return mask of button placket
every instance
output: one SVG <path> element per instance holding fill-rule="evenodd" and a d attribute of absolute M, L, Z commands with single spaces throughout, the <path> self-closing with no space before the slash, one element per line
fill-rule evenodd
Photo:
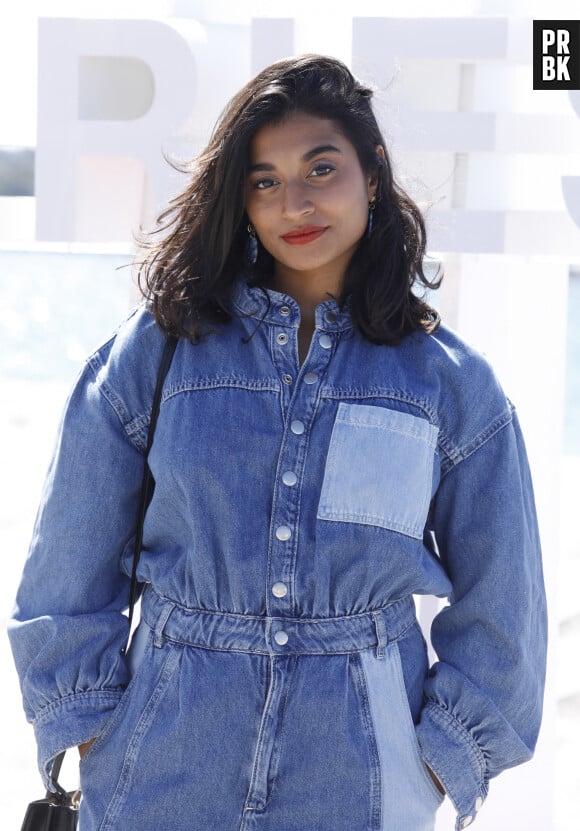
<path fill-rule="evenodd" d="M 278 471 L 278 482 L 276 487 L 272 515 L 274 526 L 274 541 L 269 564 L 268 614 L 277 617 L 291 614 L 293 598 L 291 591 L 295 558 L 295 538 L 299 490 L 297 486 L 303 462 L 301 451 L 302 437 L 306 431 L 306 422 L 295 418 L 287 429 L 280 451 Z M 284 625 L 280 624 L 278 632 L 273 632 L 274 642 L 283 647 L 288 639 L 287 633 L 279 634 Z M 284 642 L 278 639 L 285 637 Z"/>
<path fill-rule="evenodd" d="M 273 539 L 272 548 L 269 560 L 268 577 L 267 602 L 268 613 L 275 616 L 288 614 L 292 601 L 292 574 L 291 569 L 294 546 L 294 528 L 293 518 L 296 514 L 291 505 L 284 498 L 284 494 L 299 480 L 290 462 L 287 469 L 283 467 L 279 474 L 280 480 L 272 509 Z M 284 412 L 288 412 L 295 389 L 295 382 L 298 372 L 296 363 L 297 349 L 297 334 L 290 306 L 284 305 L 276 310 L 279 318 L 278 325 L 273 326 L 270 337 L 273 360 L 282 380 L 282 403 Z M 293 445 L 292 439 L 306 431 L 305 424 L 295 419 L 294 430 L 290 431 L 289 442 Z M 288 448 L 294 453 L 296 448 L 292 446 Z M 280 459 L 284 452 L 283 446 L 280 451 Z"/>
<path fill-rule="evenodd" d="M 297 373 L 293 344 L 296 344 L 296 330 L 292 324 L 291 309 L 286 305 L 277 310 L 280 325 L 272 327 L 270 338 L 271 353 L 273 361 L 282 383 L 282 401 L 284 409 L 288 407 L 293 393 L 294 383 Z M 286 309 L 286 314 L 282 311 Z"/>
<path fill-rule="evenodd" d="M 313 335 L 311 346 L 304 364 L 296 376 L 296 356 L 284 338 L 280 338 L 281 330 L 276 331 L 271 342 L 279 370 L 284 363 L 284 371 L 295 374 L 290 385 L 285 379 L 284 401 L 289 401 L 285 409 L 287 425 L 278 458 L 278 471 L 271 518 L 273 530 L 272 545 L 269 560 L 266 604 L 269 616 L 280 618 L 293 616 L 295 599 L 293 590 L 297 556 L 299 505 L 301 490 L 300 483 L 306 459 L 308 431 L 318 405 L 318 393 L 322 378 L 333 353 L 334 337 L 317 327 Z M 285 629 L 283 620 L 278 620 L 271 634 L 275 644 L 283 648 L 288 641 L 288 633 Z M 331 314 L 326 323 L 334 322 Z M 292 337 L 296 338 L 297 332 L 292 329 Z"/>

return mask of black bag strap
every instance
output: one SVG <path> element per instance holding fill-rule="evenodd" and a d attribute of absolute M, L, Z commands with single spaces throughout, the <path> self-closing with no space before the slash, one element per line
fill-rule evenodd
<path fill-rule="evenodd" d="M 58 779 L 65 755 L 65 751 L 63 751 L 55 757 L 51 772 L 51 779 L 59 802 L 66 804 L 68 800 L 68 794 L 58 782 Z M 54 795 L 51 791 L 47 791 L 46 797 L 49 798 Z"/>
<path fill-rule="evenodd" d="M 178 338 L 169 335 L 166 339 L 157 376 L 153 400 L 144 461 L 144 470 L 141 488 L 137 523 L 135 537 L 129 601 L 128 628 L 128 636 L 122 652 L 126 653 L 130 640 L 132 619 L 138 591 L 137 570 L 141 552 L 145 515 L 153 494 L 154 482 L 148 462 L 149 453 L 152 445 L 160 408 L 163 384 L 169 370 L 177 344 Z M 58 779 L 65 754 L 65 750 L 55 757 L 51 772 L 52 784 L 57 797 L 62 804 L 69 804 L 70 796 L 58 782 Z M 46 797 L 55 796 L 49 790 Z"/>
<path fill-rule="evenodd" d="M 179 339 L 173 336 L 167 336 L 158 372 L 153 399 L 145 456 L 145 466 L 141 489 L 133 557 L 129 603 L 128 626 L 128 637 L 122 652 L 126 653 L 129 645 L 135 604 L 137 599 L 138 591 L 137 570 L 141 552 L 143 535 L 143 529 L 146 512 L 152 497 L 154 488 L 154 482 L 148 462 L 149 453 L 152 445 L 159 413 L 163 384 L 170 366 Z"/>

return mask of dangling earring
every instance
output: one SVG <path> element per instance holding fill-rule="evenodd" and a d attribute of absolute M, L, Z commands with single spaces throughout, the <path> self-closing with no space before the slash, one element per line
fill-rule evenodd
<path fill-rule="evenodd" d="M 248 266 L 253 266 L 256 264 L 258 256 L 258 242 L 253 224 L 249 223 L 247 227 L 248 233 L 245 249 L 245 261 Z"/>
<path fill-rule="evenodd" d="M 373 197 L 369 202 L 369 209 L 368 218 L 367 231 L 366 235 L 368 239 L 371 235 L 373 227 L 374 214 L 376 203 L 376 197 Z"/>

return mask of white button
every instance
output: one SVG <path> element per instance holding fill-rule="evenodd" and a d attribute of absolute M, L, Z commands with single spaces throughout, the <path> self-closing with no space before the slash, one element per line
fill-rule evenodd
<path fill-rule="evenodd" d="M 476 799 L 475 806 L 476 811 L 479 811 L 483 805 L 483 800 L 480 796 Z"/>
<path fill-rule="evenodd" d="M 282 480 L 284 484 L 290 487 L 294 486 L 298 480 L 297 475 L 292 471 L 285 471 L 282 476 Z"/>
<path fill-rule="evenodd" d="M 291 424 L 291 431 L 296 435 L 302 435 L 305 430 L 305 426 L 303 422 L 299 420 L 294 420 Z"/>
<path fill-rule="evenodd" d="M 275 633 L 274 638 L 277 644 L 281 645 L 285 645 L 288 641 L 288 635 L 284 630 L 280 630 Z"/>
<path fill-rule="evenodd" d="M 288 316 L 290 313 L 290 308 L 286 306 L 282 306 L 279 311 L 282 316 Z"/>
<path fill-rule="evenodd" d="M 284 374 L 283 377 L 283 382 L 288 385 L 292 383 L 292 376 L 288 374 Z"/>
<path fill-rule="evenodd" d="M 288 337 L 286 333 L 279 333 L 277 336 L 277 340 L 278 344 L 283 345 L 287 344 L 288 340 Z"/>
<path fill-rule="evenodd" d="M 311 385 L 312 384 L 316 383 L 318 377 L 316 373 L 310 372 L 305 374 L 304 379 L 304 383 Z"/>
<path fill-rule="evenodd" d="M 337 317 L 334 311 L 327 310 L 324 315 L 324 318 L 327 323 L 332 324 L 336 323 Z"/>
<path fill-rule="evenodd" d="M 319 339 L 319 343 L 322 348 L 327 349 L 327 350 L 332 348 L 332 340 L 330 336 L 326 334 L 322 334 Z"/>
<path fill-rule="evenodd" d="M 292 534 L 291 528 L 286 525 L 282 525 L 277 528 L 275 533 L 278 540 L 282 541 L 286 541 L 290 539 Z"/>
<path fill-rule="evenodd" d="M 465 817 L 461 824 L 461 828 L 465 828 L 469 826 L 472 822 L 473 820 L 472 816 L 468 816 L 466 817 Z"/>
<path fill-rule="evenodd" d="M 272 587 L 272 594 L 278 598 L 282 598 L 286 596 L 288 591 L 287 586 L 282 582 L 276 582 Z"/>

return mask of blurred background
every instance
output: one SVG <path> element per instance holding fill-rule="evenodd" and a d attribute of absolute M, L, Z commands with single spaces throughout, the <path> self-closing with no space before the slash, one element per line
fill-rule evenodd
<path fill-rule="evenodd" d="M 166 160 L 189 160 L 202 148 L 226 100 L 257 71 L 280 56 L 309 51 L 336 55 L 376 88 L 376 106 L 400 179 L 427 213 L 431 258 L 447 275 L 436 302 L 447 322 L 489 356 L 522 419 L 535 483 L 550 606 L 551 643 L 545 719 L 534 761 L 495 780 L 476 826 L 482 830 L 576 831 L 580 771 L 576 750 L 580 743 L 580 545 L 576 531 L 580 470 L 580 92 L 532 91 L 532 19 L 579 20 L 578 1 L 524 2 L 517 0 L 407 1 L 404 6 L 369 0 L 348 3 L 296 0 L 292 3 L 176 0 L 84 0 L 29 0 L 24 4 L 5 0 L 0 10 L 0 398 L 2 497 L 0 501 L 0 616 L 3 626 L 9 616 L 62 406 L 85 357 L 108 336 L 138 300 L 131 269 L 139 227 L 148 228 L 182 179 Z M 0 722 L 3 745 L 0 774 L 13 798 L 4 810 L 6 827 L 19 827 L 27 802 L 42 795 L 31 728 L 25 722 L 6 637 L 0 640 L 4 699 Z M 438 831 L 454 827 L 448 804 L 440 812 Z M 433 611 L 426 602 L 420 612 L 425 623 Z M 70 758 L 67 776 L 74 780 L 76 760 Z"/>

